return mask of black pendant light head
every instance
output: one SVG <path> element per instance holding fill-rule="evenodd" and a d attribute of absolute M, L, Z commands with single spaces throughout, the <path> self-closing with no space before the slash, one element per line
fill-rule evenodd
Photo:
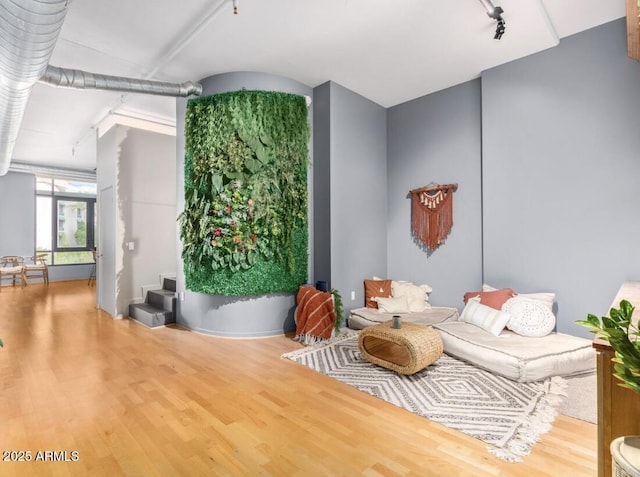
<path fill-rule="evenodd" d="M 496 31 L 493 39 L 499 40 L 505 32 L 505 25 L 506 23 L 502 15 L 505 11 L 499 6 L 494 6 L 490 0 L 480 0 L 486 10 L 489 17 L 496 20 L 497 24 Z"/>

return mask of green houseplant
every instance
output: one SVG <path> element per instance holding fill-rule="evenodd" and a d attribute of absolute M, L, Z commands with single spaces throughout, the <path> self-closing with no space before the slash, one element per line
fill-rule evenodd
<path fill-rule="evenodd" d="M 622 300 L 617 308 L 611 308 L 609 315 L 600 319 L 592 314 L 588 314 L 587 320 L 579 320 L 575 322 L 588 328 L 599 337 L 606 339 L 615 351 L 614 366 L 615 371 L 614 376 L 621 381 L 620 386 L 630 389 L 640 394 L 640 333 L 637 322 L 633 324 L 633 313 L 635 308 L 628 300 Z"/>

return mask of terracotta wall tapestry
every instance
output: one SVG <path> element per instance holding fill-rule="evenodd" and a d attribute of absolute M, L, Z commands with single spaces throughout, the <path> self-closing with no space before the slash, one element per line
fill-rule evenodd
<path fill-rule="evenodd" d="M 186 286 L 189 290 L 210 294 L 236 296 L 257 295 L 279 292 L 294 292 L 307 281 L 308 248 L 307 183 L 309 128 L 305 97 L 279 92 L 243 90 L 188 100 L 185 122 L 185 207 L 179 218 Z"/>
<path fill-rule="evenodd" d="M 431 185 L 410 191 L 412 203 L 412 233 L 431 251 L 435 250 L 446 238 L 449 234 L 453 225 L 453 192 L 457 191 L 458 184 L 449 184 L 445 185 Z"/>

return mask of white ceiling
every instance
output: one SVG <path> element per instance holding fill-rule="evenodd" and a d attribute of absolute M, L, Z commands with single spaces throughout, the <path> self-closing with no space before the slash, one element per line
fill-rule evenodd
<path fill-rule="evenodd" d="M 392 106 L 478 77 L 483 70 L 556 46 L 559 39 L 624 16 L 625 0 L 495 0 L 504 10 L 506 32 L 501 40 L 493 40 L 496 23 L 487 16 L 480 0 L 241 0 L 238 15 L 233 15 L 231 0 L 140 0 L 78 1 L 70 2 L 67 16 L 50 63 L 56 66 L 112 75 L 176 82 L 201 79 L 219 73 L 234 71 L 258 71 L 286 76 L 313 87 L 331 80 L 386 107 Z M 144 117 L 146 127 L 169 133 L 175 122 L 175 98 L 85 90 L 70 90 L 35 84 L 13 155 L 13 161 L 87 169 L 95 168 L 95 135 L 115 122 L 132 124 Z"/>

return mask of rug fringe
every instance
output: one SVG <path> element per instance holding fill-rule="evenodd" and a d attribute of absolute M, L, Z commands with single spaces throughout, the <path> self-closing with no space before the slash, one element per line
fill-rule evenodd
<path fill-rule="evenodd" d="M 557 408 L 566 395 L 565 391 L 568 385 L 565 379 L 559 376 L 555 376 L 546 382 L 539 382 L 541 393 L 545 393 L 541 397 L 536 410 L 528 419 L 524 420 L 511 440 L 507 442 L 503 448 L 496 448 L 492 447 L 488 448 L 489 452 L 499 458 L 508 462 L 515 463 L 522 462 L 522 457 L 529 455 L 534 445 L 540 440 L 541 436 L 549 431 L 558 413 Z"/>
<path fill-rule="evenodd" d="M 321 348 L 353 337 L 358 335 L 358 331 L 347 328 L 343 328 L 339 332 L 329 339 L 324 340 L 308 335 L 300 335 L 292 340 L 297 341 L 309 347 L 285 353 L 280 358 L 292 359 L 308 352 L 312 349 Z"/>

